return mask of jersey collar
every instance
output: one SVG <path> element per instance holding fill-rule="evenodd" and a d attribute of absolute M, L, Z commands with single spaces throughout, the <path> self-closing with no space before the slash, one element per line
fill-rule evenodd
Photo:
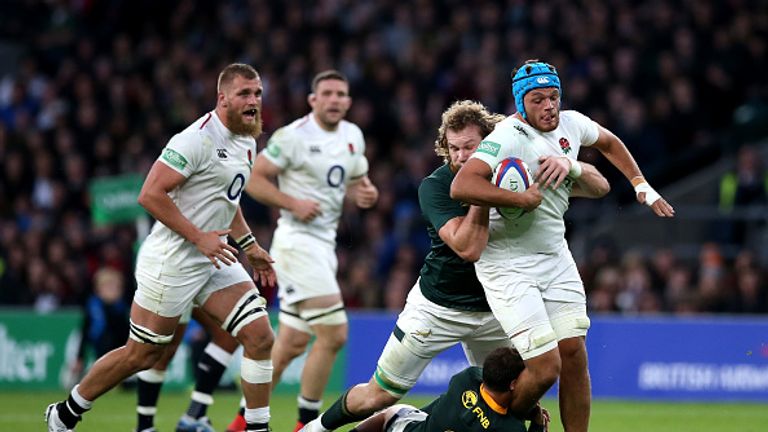
<path fill-rule="evenodd" d="M 483 399 L 488 405 L 492 410 L 501 415 L 507 415 L 507 408 L 500 405 L 496 402 L 490 394 L 485 388 L 484 384 L 480 384 L 480 392 Z"/>

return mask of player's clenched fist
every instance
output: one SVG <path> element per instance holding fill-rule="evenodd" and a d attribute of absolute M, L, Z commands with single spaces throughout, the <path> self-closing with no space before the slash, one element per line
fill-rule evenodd
<path fill-rule="evenodd" d="M 355 185 L 353 194 L 355 203 L 358 207 L 366 209 L 371 207 L 376 204 L 379 194 L 378 190 L 368 177 L 364 177 Z"/>
<path fill-rule="evenodd" d="M 539 187 L 538 183 L 534 183 L 527 189 L 521 193 L 523 197 L 523 201 L 520 207 L 529 212 L 535 210 L 541 203 L 543 197 Z"/>

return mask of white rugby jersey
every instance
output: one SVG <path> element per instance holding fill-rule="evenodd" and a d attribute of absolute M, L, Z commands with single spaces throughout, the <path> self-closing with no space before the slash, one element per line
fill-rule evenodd
<path fill-rule="evenodd" d="M 576 111 L 562 111 L 558 128 L 549 132 L 538 131 L 526 123 L 512 116 L 497 124 L 493 132 L 485 137 L 472 157 L 483 161 L 493 169 L 506 157 L 518 157 L 528 165 L 532 173 L 536 173 L 539 167 L 538 157 L 547 155 L 556 156 L 566 156 L 575 162 L 580 148 L 594 144 L 598 140 L 599 132 L 597 124 L 586 116 Z M 488 244 L 480 260 L 502 261 L 513 255 L 540 253 L 554 253 L 566 246 L 564 235 L 565 227 L 563 217 L 569 205 L 569 196 L 574 183 L 568 176 L 557 189 L 541 189 L 543 197 L 541 205 L 535 210 L 516 219 L 508 219 L 501 216 L 495 209 L 491 209 Z"/>
<path fill-rule="evenodd" d="M 223 230 L 229 228 L 236 213 L 242 192 L 249 179 L 256 151 L 256 142 L 253 137 L 233 134 L 226 128 L 214 111 L 206 114 L 181 132 L 172 137 L 157 159 L 188 179 L 168 194 L 181 212 L 190 222 L 203 231 Z M 164 271 L 173 270 L 172 264 L 178 269 L 199 264 L 211 266 L 210 261 L 198 251 L 194 245 L 157 220 L 141 249 L 142 263 L 148 262 L 146 258 L 166 263 Z"/>
<path fill-rule="evenodd" d="M 296 233 L 307 234 L 335 244 L 336 232 L 343 205 L 346 189 L 349 182 L 362 177 L 368 173 L 368 162 L 364 154 L 365 144 L 362 132 L 358 126 L 345 120 L 341 121 L 335 131 L 325 131 L 317 122 L 313 114 L 309 114 L 278 130 L 271 137 L 263 153 L 266 158 L 281 169 L 278 179 L 278 187 L 283 192 L 298 199 L 311 199 L 318 202 L 322 213 L 308 223 L 299 222 L 288 210 L 281 209 L 275 238 Z"/>

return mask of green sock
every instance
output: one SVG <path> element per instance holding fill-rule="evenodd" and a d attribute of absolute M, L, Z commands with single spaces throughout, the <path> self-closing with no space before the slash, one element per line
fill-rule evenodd
<path fill-rule="evenodd" d="M 370 413 L 353 414 L 348 411 L 346 405 L 346 399 L 350 390 L 347 390 L 340 398 L 336 400 L 330 408 L 324 413 L 322 415 L 320 420 L 323 427 L 329 430 L 333 430 L 345 425 L 359 421 L 367 418 Z"/>

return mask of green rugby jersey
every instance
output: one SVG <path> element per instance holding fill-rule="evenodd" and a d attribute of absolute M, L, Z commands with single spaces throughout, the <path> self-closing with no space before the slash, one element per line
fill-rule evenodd
<path fill-rule="evenodd" d="M 427 299 L 439 305 L 453 309 L 471 311 L 490 311 L 482 287 L 475 274 L 474 264 L 463 260 L 439 237 L 438 233 L 444 224 L 455 217 L 467 215 L 469 207 L 450 198 L 450 186 L 455 174 L 451 170 L 449 164 L 445 164 L 422 180 L 418 191 L 420 207 L 424 218 L 427 222 L 427 231 L 431 241 L 431 248 L 420 271 L 420 287 L 423 294 Z"/>
<path fill-rule="evenodd" d="M 427 406 L 421 409 L 429 414 L 425 421 L 406 425 L 403 432 L 442 432 L 446 431 L 477 432 L 491 432 L 495 431 L 514 432 L 526 432 L 526 428 L 523 422 L 515 417 L 504 408 L 497 405 L 489 396 L 485 396 L 481 390 L 482 376 L 482 369 L 477 367 L 470 367 L 452 377 L 447 391 Z"/>

